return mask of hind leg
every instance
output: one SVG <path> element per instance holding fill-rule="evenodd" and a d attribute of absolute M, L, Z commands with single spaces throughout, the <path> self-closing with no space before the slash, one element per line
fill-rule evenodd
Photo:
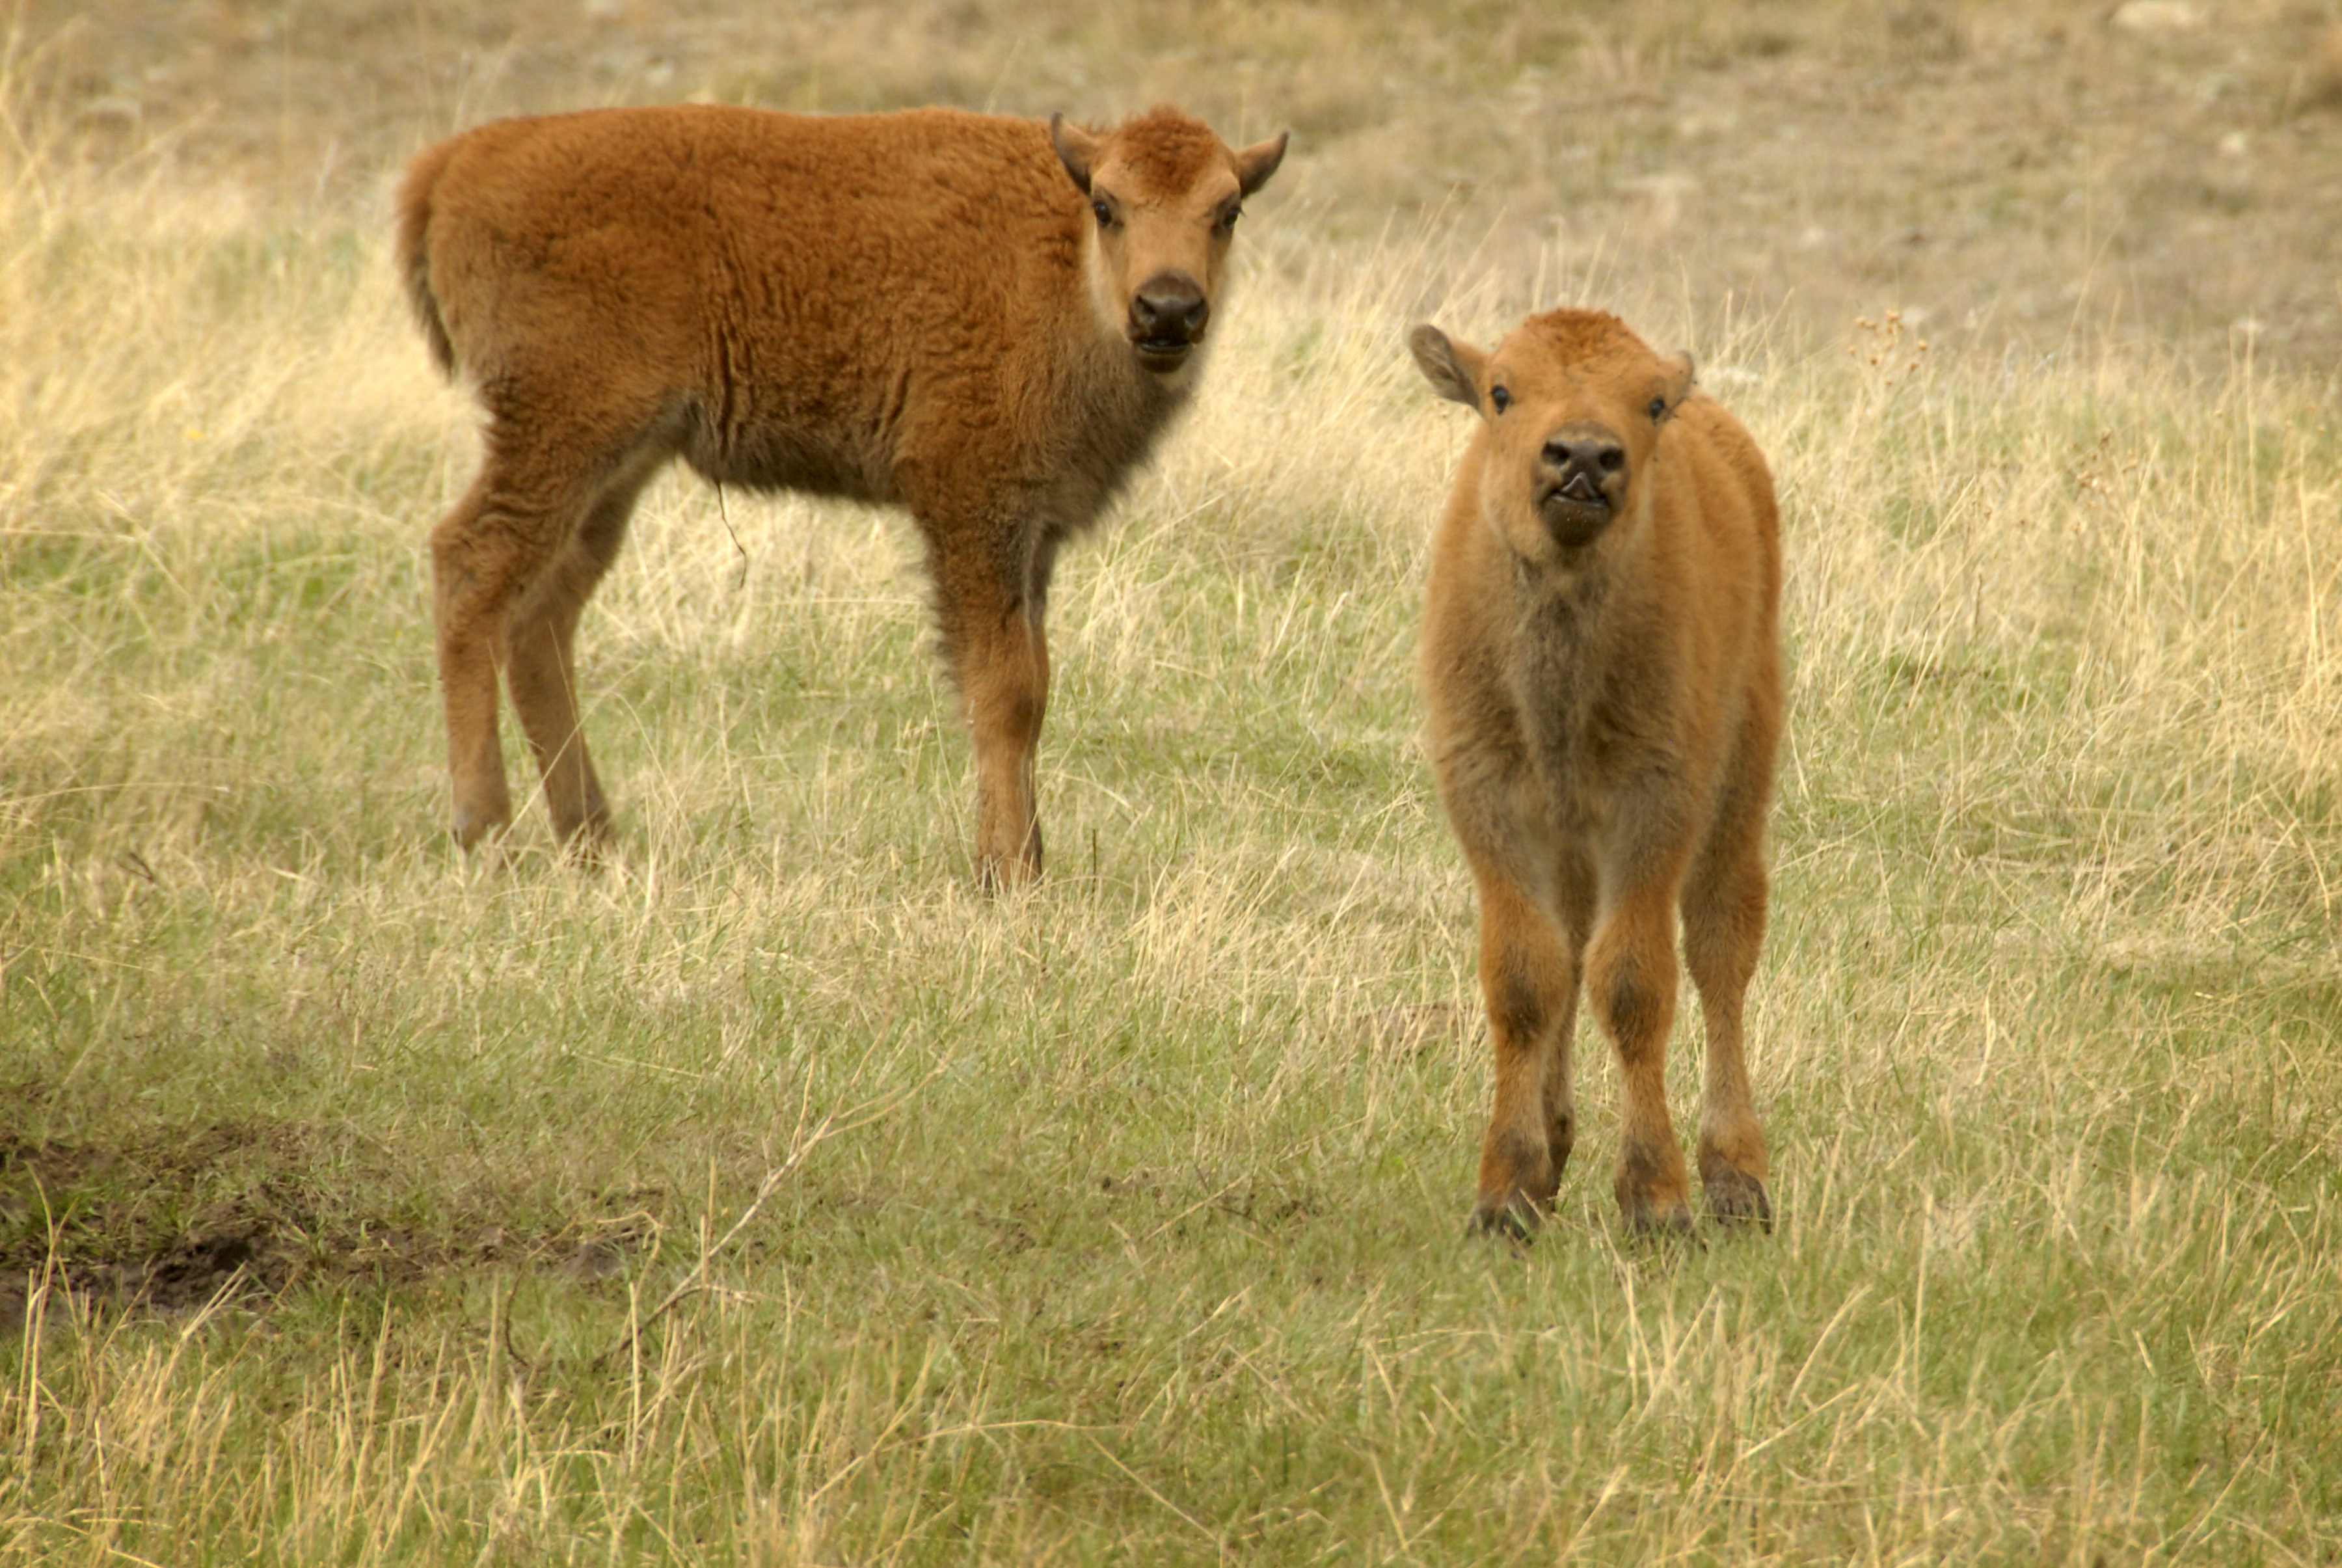
<path fill-rule="evenodd" d="M 465 849 L 510 825 L 511 809 L 498 736 L 498 671 L 508 657 L 508 624 L 513 609 L 565 546 L 585 508 L 577 486 L 551 462 L 520 463 L 505 457 L 492 429 L 489 457 L 469 493 L 431 530 L 431 548 L 438 665 L 443 690 L 453 796 L 453 828 Z"/>
<path fill-rule="evenodd" d="M 1614 1044 L 1621 1075 L 1621 1147 L 1613 1188 L 1629 1231 L 1638 1233 L 1690 1231 L 1687 1173 L 1667 1108 L 1665 1079 L 1666 1046 L 1676 1003 L 1677 978 L 1674 947 L 1673 879 L 1660 867 L 1612 897 L 1588 949 L 1586 964 L 1587 992 L 1594 1010 Z"/>
<path fill-rule="evenodd" d="M 1682 901 L 1685 960 L 1701 998 L 1706 1029 L 1706 1070 L 1698 1141 L 1698 1161 L 1709 1212 L 1726 1223 L 1756 1222 L 1770 1230 L 1772 1212 L 1765 1183 L 1769 1169 L 1765 1139 L 1753 1108 L 1744 1051 L 1743 1005 L 1763 940 L 1769 890 L 1763 853 L 1761 798 L 1750 810 L 1745 800 L 1727 798 L 1726 812 L 1687 877 Z"/>
<path fill-rule="evenodd" d="M 584 524 L 513 612 L 506 632 L 505 682 L 541 774 L 555 836 L 588 854 L 609 835 L 609 810 L 582 731 L 574 656 L 575 633 L 582 609 L 617 554 L 646 473 L 607 488 L 587 512 Z"/>
<path fill-rule="evenodd" d="M 434 528 L 431 538 L 437 653 L 453 798 L 453 832 L 465 849 L 508 825 L 512 813 L 498 732 L 498 668 L 502 658 L 502 625 L 511 552 L 482 536 L 494 492 L 485 472 L 460 502 Z"/>

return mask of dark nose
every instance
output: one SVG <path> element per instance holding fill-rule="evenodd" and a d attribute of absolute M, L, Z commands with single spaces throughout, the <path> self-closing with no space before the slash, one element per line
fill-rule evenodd
<path fill-rule="evenodd" d="M 1626 462 L 1622 445 L 1607 433 L 1564 430 L 1549 436 L 1541 451 L 1544 460 L 1554 468 L 1566 470 L 1573 467 L 1603 477 L 1617 472 Z"/>
<path fill-rule="evenodd" d="M 1540 454 L 1545 464 L 1558 478 L 1557 494 L 1571 499 L 1590 502 L 1603 498 L 1626 461 L 1621 442 L 1606 429 L 1583 426 L 1564 427 L 1547 436 Z"/>
<path fill-rule="evenodd" d="M 1140 287 L 1131 303 L 1130 317 L 1134 337 L 1141 340 L 1196 342 L 1202 338 L 1210 312 L 1209 303 L 1194 279 L 1181 272 L 1157 274 Z"/>

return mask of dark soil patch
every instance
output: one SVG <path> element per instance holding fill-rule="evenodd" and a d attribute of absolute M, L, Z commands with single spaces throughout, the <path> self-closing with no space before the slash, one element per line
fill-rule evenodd
<path fill-rule="evenodd" d="M 381 1196 L 403 1190 L 391 1167 L 395 1155 L 352 1131 L 237 1120 L 198 1125 L 151 1124 L 103 1141 L 33 1139 L 0 1131 L 0 1337 L 21 1332 L 28 1303 L 45 1284 L 101 1310 L 179 1314 L 224 1300 L 257 1306 L 307 1282 L 398 1287 L 481 1267 L 552 1268 L 587 1283 L 620 1275 L 658 1228 L 636 1192 L 611 1205 L 629 1211 L 546 1225 L 516 1225 L 476 1191 L 423 1225 L 385 1213 Z"/>

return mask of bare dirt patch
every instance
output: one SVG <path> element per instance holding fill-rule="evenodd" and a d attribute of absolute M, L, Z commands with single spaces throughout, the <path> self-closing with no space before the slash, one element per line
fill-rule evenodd
<path fill-rule="evenodd" d="M 620 1275 L 656 1227 L 631 1193 L 607 1213 L 557 1224 L 516 1224 L 477 1202 L 418 1220 L 383 1211 L 389 1154 L 348 1131 L 235 1119 L 199 1125 L 162 1123 L 118 1130 L 101 1141 L 40 1140 L 0 1132 L 0 1338 L 20 1328 L 29 1296 L 46 1280 L 101 1308 L 170 1314 L 193 1311 L 223 1297 L 257 1306 L 303 1284 L 399 1286 L 454 1271 L 491 1267 L 545 1269 L 588 1283 Z"/>

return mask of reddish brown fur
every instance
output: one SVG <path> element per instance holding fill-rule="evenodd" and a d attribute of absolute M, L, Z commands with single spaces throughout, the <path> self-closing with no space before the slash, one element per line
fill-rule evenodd
<path fill-rule="evenodd" d="M 1185 190 L 1225 152 L 1217 137 L 1205 126 L 1166 106 L 1161 106 L 1126 123 L 1123 131 L 1132 143 L 1126 156 L 1132 173 L 1142 184 L 1158 190 Z"/>
<path fill-rule="evenodd" d="M 1665 1100 L 1665 1050 L 1676 997 L 1675 924 L 1705 1011 L 1707 1059 L 1697 1152 L 1709 1210 L 1721 1220 L 1770 1221 L 1764 1137 L 1752 1109 L 1743 1054 L 1742 1002 L 1762 941 L 1767 896 L 1764 831 L 1783 705 L 1777 637 L 1779 564 L 1775 493 L 1764 459 L 1739 423 L 1692 387 L 1688 357 L 1659 357 L 1613 317 L 1562 310 L 1529 318 L 1490 355 L 1419 327 L 1410 346 L 1433 385 L 1482 415 L 1433 546 L 1423 657 L 1431 748 L 1444 800 L 1481 893 L 1480 971 L 1496 1060 L 1495 1102 L 1480 1163 L 1475 1225 L 1524 1234 L 1552 1201 L 1576 1135 L 1569 1051 L 1580 982 L 1619 1056 L 1624 1100 L 1616 1195 L 1632 1228 L 1688 1229 L 1688 1180 Z"/>
<path fill-rule="evenodd" d="M 977 860 L 986 880 L 1029 877 L 1041 864 L 1032 764 L 1048 689 L 1043 609 L 1056 548 L 1098 516 L 1188 395 L 1238 203 L 1275 171 L 1285 138 L 1231 153 L 1206 126 L 1164 108 L 1106 133 L 943 110 L 819 118 L 715 106 L 605 111 L 492 123 L 429 149 L 414 162 L 400 196 L 399 257 L 433 354 L 473 380 L 487 413 L 485 460 L 476 482 L 432 533 L 435 613 L 458 836 L 467 845 L 510 821 L 496 728 L 500 670 L 539 764 L 557 834 L 603 836 L 609 814 L 579 729 L 573 651 L 577 615 L 620 547 L 636 496 L 659 467 L 677 455 L 711 479 L 906 505 L 925 537 L 941 630 L 977 754 Z"/>

